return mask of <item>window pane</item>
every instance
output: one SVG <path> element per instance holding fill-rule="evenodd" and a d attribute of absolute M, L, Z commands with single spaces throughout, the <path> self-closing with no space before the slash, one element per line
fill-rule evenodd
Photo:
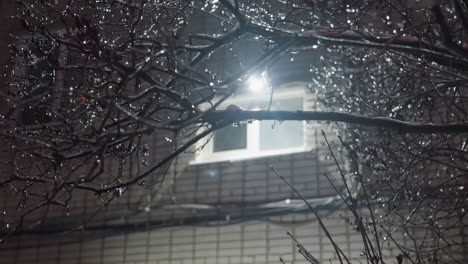
<path fill-rule="evenodd" d="M 234 127 L 235 126 L 230 125 L 214 132 L 213 145 L 213 152 L 216 152 L 232 150 L 245 149 L 247 146 L 247 125 Z"/>
<path fill-rule="evenodd" d="M 25 67 L 25 76 L 28 76 L 28 83 L 26 87 L 29 87 L 24 98 L 28 103 L 22 106 L 24 107 L 19 114 L 20 121 L 22 125 L 33 125 L 51 121 L 47 114 L 47 109 L 51 107 L 49 105 L 54 98 L 51 94 L 51 89 L 54 85 L 55 79 L 54 65 L 51 64 L 49 60 L 45 59 L 41 51 L 38 49 L 36 50 L 30 50 L 31 58 L 35 58 L 35 60 L 29 62 Z"/>
<path fill-rule="evenodd" d="M 282 122 L 274 121 L 262 121 L 260 124 L 260 150 L 273 150 L 298 147 L 303 146 L 303 123 L 300 121 L 286 121 Z M 274 101 L 271 107 L 271 110 L 290 110 L 288 111 L 303 110 L 303 105 L 302 98 L 295 98 L 291 99 L 278 100 Z"/>

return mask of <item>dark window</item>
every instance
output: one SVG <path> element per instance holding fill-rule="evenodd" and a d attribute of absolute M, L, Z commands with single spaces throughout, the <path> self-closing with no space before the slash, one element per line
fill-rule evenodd
<path fill-rule="evenodd" d="M 42 123 L 50 120 L 47 110 L 52 99 L 53 99 L 52 90 L 55 84 L 55 72 L 52 67 L 48 58 L 41 50 L 37 49 L 38 50 L 26 51 L 24 59 L 26 60 L 23 79 L 18 84 L 23 93 L 22 103 L 19 116 L 20 120 L 19 121 L 24 125 L 33 125 Z"/>

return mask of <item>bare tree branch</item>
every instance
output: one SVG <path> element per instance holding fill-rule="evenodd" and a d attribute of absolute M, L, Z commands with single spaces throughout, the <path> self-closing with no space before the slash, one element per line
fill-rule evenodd
<path fill-rule="evenodd" d="M 248 111 L 244 110 L 240 111 L 233 111 L 225 110 L 210 112 L 205 115 L 204 120 L 213 124 L 224 122 L 232 123 L 250 120 L 279 120 L 284 121 L 288 120 L 305 121 L 321 121 L 340 122 L 365 126 L 380 127 L 397 131 L 401 133 L 415 133 L 434 134 L 441 133 L 445 134 L 458 133 L 468 133 L 468 125 L 463 123 L 441 124 L 409 122 L 394 119 L 386 117 L 370 117 L 347 113 L 333 112 L 305 111 Z"/>

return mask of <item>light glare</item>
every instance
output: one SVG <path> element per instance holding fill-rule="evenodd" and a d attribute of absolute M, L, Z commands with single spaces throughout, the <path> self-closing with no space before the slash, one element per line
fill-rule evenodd
<path fill-rule="evenodd" d="M 265 91 L 268 89 L 268 83 L 265 77 L 263 76 L 253 75 L 255 76 L 251 76 L 248 80 L 248 85 L 250 91 L 258 93 L 260 92 Z"/>

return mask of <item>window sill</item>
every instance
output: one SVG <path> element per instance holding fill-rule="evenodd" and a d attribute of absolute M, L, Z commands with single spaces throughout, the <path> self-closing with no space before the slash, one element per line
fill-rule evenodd
<path fill-rule="evenodd" d="M 202 159 L 196 159 L 189 162 L 190 165 L 205 164 L 215 163 L 222 162 L 234 162 L 248 160 L 253 160 L 263 158 L 276 156 L 293 154 L 305 152 L 308 152 L 312 150 L 312 148 L 303 146 L 305 147 L 290 148 L 272 151 L 257 153 L 250 154 L 246 153 L 242 154 L 220 157 L 221 155 L 217 157 L 206 157 Z"/>

